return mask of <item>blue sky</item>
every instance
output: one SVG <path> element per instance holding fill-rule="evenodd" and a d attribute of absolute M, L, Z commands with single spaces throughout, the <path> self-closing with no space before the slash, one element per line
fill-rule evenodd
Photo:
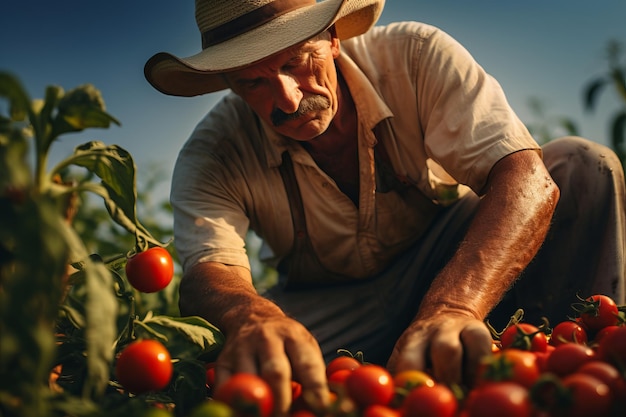
<path fill-rule="evenodd" d="M 180 98 L 165 96 L 153 90 L 143 77 L 143 65 L 152 54 L 164 50 L 183 57 L 196 53 L 201 46 L 193 14 L 193 1 L 110 0 L 102 2 L 79 0 L 36 1 L 22 0 L 3 3 L 0 15 L 0 70 L 8 70 L 18 75 L 32 97 L 41 98 L 47 85 L 56 83 L 67 90 L 84 83 L 91 83 L 101 90 L 109 112 L 122 122 L 122 126 L 65 136 L 62 142 L 54 145 L 52 159 L 70 155 L 74 146 L 93 139 L 120 145 L 132 153 L 138 166 L 138 178 L 141 185 L 143 170 L 150 164 L 158 163 L 167 178 L 160 191 L 164 197 L 169 191 L 169 178 L 178 151 L 196 123 L 219 97 L 220 93 L 194 98 Z M 567 116 L 577 120 L 583 135 L 605 144 L 608 136 L 607 121 L 620 102 L 607 90 L 596 113 L 589 115 L 582 111 L 582 88 L 590 80 L 606 71 L 605 49 L 608 39 L 616 39 L 626 43 L 626 0 L 542 0 L 510 1 L 482 0 L 468 1 L 454 0 L 410 1 L 388 0 L 379 24 L 402 20 L 418 20 L 439 26 L 458 39 L 492 75 L 500 81 L 512 105 L 525 123 L 534 122 L 527 103 L 532 97 L 541 100 L 551 116 Z"/>

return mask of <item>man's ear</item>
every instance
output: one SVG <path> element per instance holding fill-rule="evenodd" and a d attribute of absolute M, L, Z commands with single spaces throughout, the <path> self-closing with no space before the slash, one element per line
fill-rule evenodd
<path fill-rule="evenodd" d="M 332 54 L 334 59 L 335 59 L 339 56 L 340 52 L 340 41 L 337 35 L 335 25 L 332 25 L 328 30 L 329 33 L 331 38 L 330 38 Z"/>

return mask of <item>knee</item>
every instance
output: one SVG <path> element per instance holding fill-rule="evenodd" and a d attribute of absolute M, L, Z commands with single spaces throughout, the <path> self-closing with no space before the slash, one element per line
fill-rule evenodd
<path fill-rule="evenodd" d="M 590 185 L 601 183 L 613 183 L 619 186 L 624 183 L 624 169 L 621 162 L 614 151 L 606 146 L 581 137 L 573 136 L 557 138 L 543 146 L 544 160 L 547 168 L 555 178 L 557 184 L 564 181 L 560 177 L 575 178 Z"/>

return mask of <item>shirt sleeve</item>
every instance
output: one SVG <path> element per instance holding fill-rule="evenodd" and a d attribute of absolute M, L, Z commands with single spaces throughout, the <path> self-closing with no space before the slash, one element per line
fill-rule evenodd
<path fill-rule="evenodd" d="M 238 153 L 228 148 L 234 146 L 229 136 L 237 134 L 237 130 L 229 127 L 238 125 L 236 112 L 227 105 L 228 98 L 216 106 L 198 125 L 180 152 L 174 168 L 170 198 L 174 213 L 174 242 L 184 270 L 200 262 L 212 261 L 251 268 L 245 249 L 245 238 L 249 224 L 242 201 L 242 189 L 238 168 L 242 164 L 231 160 L 224 164 L 225 160 L 234 158 Z"/>
<path fill-rule="evenodd" d="M 434 29 L 428 37 L 423 38 L 423 45 L 415 57 L 416 81 L 419 117 L 422 122 L 426 150 L 431 158 L 460 183 L 467 185 L 480 194 L 485 185 L 490 171 L 497 161 L 509 154 L 523 149 L 533 149 L 540 153 L 540 148 L 510 106 L 499 83 L 480 66 L 465 48 L 443 31 Z"/>

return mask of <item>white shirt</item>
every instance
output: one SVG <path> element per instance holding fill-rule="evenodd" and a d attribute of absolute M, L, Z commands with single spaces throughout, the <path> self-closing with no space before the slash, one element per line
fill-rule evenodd
<path fill-rule="evenodd" d="M 172 182 L 171 200 L 174 210 L 175 245 L 185 269 L 199 262 L 213 261 L 250 268 L 244 245 L 246 233 L 250 227 L 264 240 L 268 261 L 275 265 L 290 250 L 293 240 L 292 222 L 285 190 L 278 169 L 283 151 L 290 151 L 303 200 L 310 238 L 320 260 L 330 271 L 358 278 L 368 277 L 381 270 L 396 256 L 414 242 L 425 225 L 422 214 L 394 194 L 377 192 L 373 148 L 379 141 L 383 144 L 396 174 L 407 179 L 434 202 L 443 205 L 451 204 L 469 190 L 482 195 L 490 170 L 502 157 L 522 149 L 541 149 L 511 109 L 499 84 L 480 67 L 465 49 L 445 33 L 431 26 L 414 22 L 406 22 L 373 29 L 364 35 L 341 42 L 342 54 L 335 61 L 353 96 L 358 118 L 358 146 L 360 177 L 359 203 L 358 208 L 315 163 L 308 153 L 295 141 L 279 136 L 261 122 L 244 102 L 232 93 L 224 97 L 199 124 L 180 152 Z"/>

